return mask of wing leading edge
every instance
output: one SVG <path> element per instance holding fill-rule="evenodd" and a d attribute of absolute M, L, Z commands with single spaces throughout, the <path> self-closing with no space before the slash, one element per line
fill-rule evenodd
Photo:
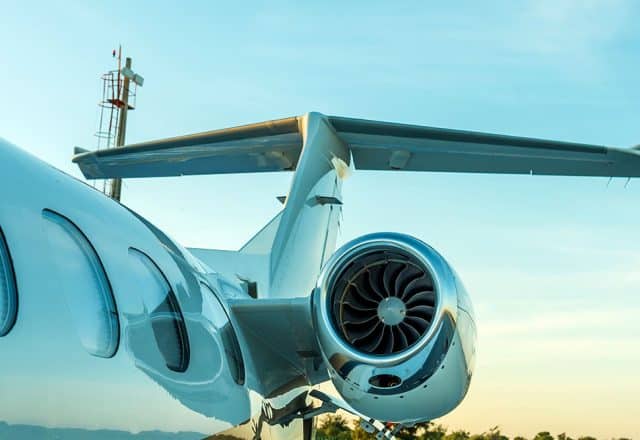
<path fill-rule="evenodd" d="M 341 139 L 350 149 L 356 169 L 478 173 L 523 174 L 624 177 L 640 177 L 640 150 L 629 149 L 428 127 L 313 114 L 327 120 Z M 175 176 L 180 175 L 258 172 L 295 170 L 302 148 L 302 137 L 300 133 L 300 119 L 295 117 L 257 124 L 132 145 L 120 148 L 93 152 L 82 152 L 73 158 L 87 178 Z"/>

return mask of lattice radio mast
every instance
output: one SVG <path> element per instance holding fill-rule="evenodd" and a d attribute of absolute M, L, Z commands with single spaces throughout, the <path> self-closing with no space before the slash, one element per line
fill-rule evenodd
<path fill-rule="evenodd" d="M 136 102 L 137 88 L 143 86 L 144 78 L 132 70 L 132 59 L 128 56 L 123 67 L 121 62 L 122 58 L 121 46 L 117 51 L 114 49 L 112 53 L 113 58 L 117 60 L 117 69 L 109 71 L 101 76 L 102 86 L 102 98 L 99 104 L 99 117 L 98 128 L 95 134 L 97 141 L 97 150 L 115 148 L 125 145 L 127 117 L 128 110 L 135 110 Z M 120 177 L 103 181 L 102 191 L 113 199 L 119 201 L 121 197 L 122 183 Z"/>

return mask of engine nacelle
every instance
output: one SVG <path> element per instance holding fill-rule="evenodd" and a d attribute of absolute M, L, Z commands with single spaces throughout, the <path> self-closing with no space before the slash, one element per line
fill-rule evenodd
<path fill-rule="evenodd" d="M 411 423 L 433 419 L 448 413 L 460 403 L 468 389 L 474 365 L 476 332 L 472 307 L 466 292 L 454 271 L 439 253 L 421 241 L 407 235 L 392 233 L 377 233 L 361 237 L 346 244 L 335 253 L 322 270 L 313 299 L 314 324 L 319 344 L 333 384 L 346 402 L 355 410 L 369 417 L 386 422 Z"/>

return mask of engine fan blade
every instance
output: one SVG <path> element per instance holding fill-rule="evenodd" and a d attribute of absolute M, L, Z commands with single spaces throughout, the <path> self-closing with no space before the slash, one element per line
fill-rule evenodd
<path fill-rule="evenodd" d="M 399 324 L 399 328 L 404 332 L 406 337 L 409 342 L 409 345 L 414 343 L 421 336 L 421 332 L 420 332 L 405 320 Z"/>
<path fill-rule="evenodd" d="M 426 319 L 419 317 L 420 316 L 406 315 L 404 322 L 413 327 L 417 330 L 420 336 L 426 331 L 429 326 L 430 322 Z"/>
<path fill-rule="evenodd" d="M 415 279 L 408 283 L 403 293 L 402 299 L 408 298 L 417 292 L 424 291 L 433 290 L 433 287 L 429 281 L 426 275 L 422 274 L 424 275 Z"/>
<path fill-rule="evenodd" d="M 401 350 L 408 347 L 409 343 L 406 336 L 400 326 L 394 326 L 393 325 L 392 330 L 394 333 L 395 337 L 394 338 L 398 345 L 397 348 Z"/>
<path fill-rule="evenodd" d="M 352 298 L 358 300 L 364 304 L 369 304 L 373 306 L 377 306 L 378 302 L 375 298 L 371 298 L 371 296 L 366 293 L 359 285 L 354 283 L 350 283 L 348 288 L 344 293 L 343 297 Z"/>
<path fill-rule="evenodd" d="M 435 293 L 432 291 L 421 291 L 414 294 L 408 299 L 406 300 L 405 305 L 410 308 L 412 304 L 419 305 L 417 304 L 435 305 Z"/>
<path fill-rule="evenodd" d="M 376 310 L 377 306 L 370 306 L 370 307 L 362 304 L 355 301 L 353 297 L 349 297 L 351 298 L 344 300 L 343 305 L 348 307 L 354 310 L 362 312 L 369 312 L 373 310 Z"/>
<path fill-rule="evenodd" d="M 408 309 L 407 313 L 412 316 L 418 315 L 425 316 L 425 314 L 428 318 L 428 321 L 430 321 L 434 313 L 434 307 L 423 305 L 419 305 L 412 307 L 408 308 Z"/>
<path fill-rule="evenodd" d="M 378 327 L 382 326 L 383 324 L 379 321 L 374 325 L 373 325 L 368 329 L 362 331 L 356 336 L 349 340 L 350 343 L 358 345 L 355 343 L 358 342 L 364 341 L 373 335 L 376 334 Z M 348 334 L 351 335 L 355 332 L 352 332 Z"/>
<path fill-rule="evenodd" d="M 410 282 L 422 276 L 423 276 L 424 272 L 412 265 L 406 265 L 405 269 L 401 272 L 396 281 L 395 286 L 395 291 L 398 292 L 400 297 L 403 298 L 407 287 Z"/>
<path fill-rule="evenodd" d="M 395 347 L 394 335 L 393 334 L 392 327 L 390 326 L 385 325 L 383 330 L 385 343 L 384 344 L 384 354 L 389 354 L 393 352 Z"/>
<path fill-rule="evenodd" d="M 381 325 L 376 327 L 376 332 L 371 335 L 375 337 L 374 338 L 371 343 L 363 347 L 363 349 L 370 353 L 376 353 L 383 340 L 384 334 L 384 324 L 378 323 Z"/>
<path fill-rule="evenodd" d="M 386 293 L 388 297 L 397 296 L 397 292 L 395 290 L 395 282 L 404 268 L 406 267 L 405 264 L 392 261 L 386 265 L 384 270 L 383 279 L 383 283 Z"/>
<path fill-rule="evenodd" d="M 376 321 L 378 319 L 377 315 L 373 315 L 366 317 L 353 317 L 352 316 L 353 320 L 346 320 L 343 314 L 343 325 L 346 326 L 356 326 L 369 325 Z"/>
<path fill-rule="evenodd" d="M 374 268 L 367 268 L 367 276 L 366 278 L 370 287 L 372 292 L 378 296 L 380 300 L 384 299 L 386 296 L 382 287 L 382 269 L 378 266 Z"/>

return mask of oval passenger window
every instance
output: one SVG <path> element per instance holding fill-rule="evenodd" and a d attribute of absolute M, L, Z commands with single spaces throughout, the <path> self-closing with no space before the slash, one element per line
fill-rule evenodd
<path fill-rule="evenodd" d="M 167 280 L 156 264 L 143 252 L 133 248 L 129 248 L 129 254 L 134 262 L 136 269 L 141 276 L 141 282 L 138 291 L 142 298 L 150 318 L 154 336 L 159 350 L 165 361 L 167 368 L 176 372 L 185 372 L 189 362 L 189 347 L 185 323 L 176 298 Z"/>
<path fill-rule="evenodd" d="M 207 284 L 201 282 L 201 289 L 203 296 L 203 316 L 209 319 L 217 328 L 226 354 L 226 358 L 231 375 L 236 383 L 243 385 L 245 381 L 245 368 L 241 348 L 230 319 L 219 298 Z"/>
<path fill-rule="evenodd" d="M 2 230 L 0 227 L 0 337 L 6 335 L 10 331 L 14 324 L 16 319 L 18 302 L 15 276 L 12 262 L 8 247 Z"/>
<path fill-rule="evenodd" d="M 89 353 L 95 356 L 109 358 L 115 354 L 119 343 L 119 325 L 117 311 L 112 289 L 103 266 L 93 246 L 81 230 L 67 218 L 53 211 L 46 209 L 41 212 L 45 220 L 47 235 L 52 246 L 52 259 L 57 266 L 57 274 L 74 323 L 82 344 Z"/>

